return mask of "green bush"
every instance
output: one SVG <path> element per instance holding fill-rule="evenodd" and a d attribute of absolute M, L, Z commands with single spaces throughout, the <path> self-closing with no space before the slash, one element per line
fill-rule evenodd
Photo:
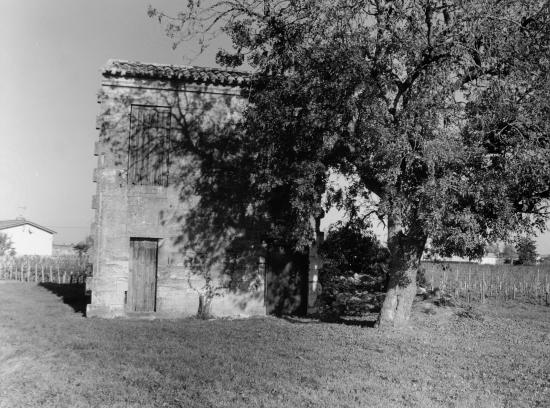
<path fill-rule="evenodd" d="M 321 312 L 326 314 L 347 315 L 356 315 L 379 308 L 381 299 L 379 295 L 384 289 L 386 280 L 389 256 L 387 249 L 381 245 L 368 225 L 361 223 L 345 223 L 339 222 L 330 229 L 326 239 L 320 249 L 320 254 L 323 258 L 324 264 L 319 273 L 319 280 L 323 289 L 320 298 Z"/>

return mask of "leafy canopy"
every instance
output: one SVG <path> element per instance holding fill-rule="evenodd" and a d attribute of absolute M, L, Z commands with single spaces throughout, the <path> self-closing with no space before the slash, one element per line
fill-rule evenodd
<path fill-rule="evenodd" d="M 536 244 L 534 239 L 530 237 L 523 237 L 518 240 L 516 247 L 518 258 L 519 264 L 533 264 L 536 262 L 538 255 L 536 248 Z"/>
<path fill-rule="evenodd" d="M 423 246 L 428 236 L 439 253 L 481 256 L 487 243 L 544 228 L 550 191 L 550 6 L 548 1 L 488 0 L 302 0 L 274 1 L 236 0 L 204 2 L 189 0 L 187 10 L 172 18 L 152 8 L 149 13 L 167 23 L 167 32 L 178 42 L 196 38 L 202 48 L 219 31 L 230 37 L 234 49 L 218 51 L 217 62 L 228 67 L 247 65 L 256 75 L 237 141 L 218 157 L 225 168 L 237 169 L 242 195 L 228 203 L 227 209 L 266 221 L 272 236 L 301 246 L 311 237 L 311 218 L 322 215 L 322 196 L 328 193 L 328 202 L 345 208 L 352 218 L 359 219 L 371 211 L 399 223 L 406 235 Z M 326 187 L 330 171 L 344 176 L 352 182 L 345 192 Z"/>
<path fill-rule="evenodd" d="M 322 274 L 350 277 L 356 275 L 366 275 L 373 279 L 384 280 L 387 272 L 388 251 L 380 243 L 370 228 L 370 226 L 360 222 L 344 223 L 340 221 L 332 225 L 329 230 L 328 234 L 321 246 L 319 251 L 324 260 Z"/>

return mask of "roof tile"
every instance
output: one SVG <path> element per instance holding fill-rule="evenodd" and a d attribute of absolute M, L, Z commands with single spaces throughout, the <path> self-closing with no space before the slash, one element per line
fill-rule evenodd
<path fill-rule="evenodd" d="M 203 67 L 170 65 L 124 61 L 125 60 L 109 60 L 102 71 L 103 76 L 108 77 L 141 78 L 165 80 L 180 79 L 190 82 L 200 84 L 213 84 L 227 86 L 237 86 L 244 87 L 250 85 L 251 77 L 249 73 L 242 71 Z"/>

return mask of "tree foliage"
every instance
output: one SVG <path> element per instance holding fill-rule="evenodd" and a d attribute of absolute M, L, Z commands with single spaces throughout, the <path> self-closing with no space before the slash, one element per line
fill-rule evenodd
<path fill-rule="evenodd" d="M 326 237 L 319 250 L 319 254 L 323 257 L 323 265 L 319 272 L 319 280 L 322 288 L 319 300 L 321 318 L 337 318 L 343 314 L 359 314 L 379 307 L 379 294 L 384 290 L 388 269 L 388 250 L 378 240 L 372 231 L 370 226 L 364 222 L 356 220 L 344 222 L 340 221 L 331 226 Z"/>
<path fill-rule="evenodd" d="M 0 256 L 10 255 L 11 256 L 15 255 L 15 251 L 13 247 L 13 244 L 9 236 L 3 233 L 0 233 Z"/>
<path fill-rule="evenodd" d="M 90 249 L 93 247 L 94 243 L 93 244 L 93 239 L 91 236 L 87 236 L 85 240 L 78 242 L 75 246 L 74 244 L 73 249 L 78 253 L 79 257 L 81 257 L 88 254 Z"/>
<path fill-rule="evenodd" d="M 342 207 L 355 218 L 373 211 L 389 223 L 390 279 L 380 322 L 400 324 L 407 319 L 414 292 L 416 272 L 427 238 L 441 255 L 481 256 L 486 244 L 544 228 L 550 191 L 550 57 L 550 5 L 548 1 L 488 0 L 296 0 L 280 1 L 232 0 L 207 2 L 189 1 L 186 11 L 172 18 L 152 8 L 149 13 L 168 23 L 166 31 L 178 41 L 197 38 L 200 45 L 219 30 L 232 40 L 233 49 L 219 51 L 216 62 L 231 67 L 247 64 L 256 75 L 236 143 L 223 155 L 223 167 L 236 169 L 243 194 L 231 206 L 265 221 L 271 236 L 298 246 L 306 245 L 311 236 L 311 218 L 323 215 L 322 194 L 329 193 L 329 203 Z M 341 174 L 352 183 L 345 193 L 327 186 L 329 172 Z"/>
<path fill-rule="evenodd" d="M 344 223 L 340 221 L 331 227 L 326 238 L 320 248 L 319 253 L 323 256 L 324 262 L 321 274 L 327 277 L 334 275 L 349 277 L 356 275 L 368 276 L 372 282 L 380 283 L 385 281 L 387 270 L 388 256 L 387 249 L 383 247 L 367 225 L 357 222 L 348 222 Z M 321 275 L 321 283 L 323 283 L 323 278 Z"/>
<path fill-rule="evenodd" d="M 536 248 L 536 244 L 534 239 L 530 237 L 523 237 L 518 240 L 516 247 L 517 254 L 518 258 L 518 262 L 521 264 L 532 264 L 536 263 L 538 255 Z"/>

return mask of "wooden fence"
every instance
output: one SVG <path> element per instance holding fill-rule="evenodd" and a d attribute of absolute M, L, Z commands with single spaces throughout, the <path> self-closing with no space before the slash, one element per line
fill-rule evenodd
<path fill-rule="evenodd" d="M 484 265 L 464 263 L 441 263 L 423 262 L 421 267 L 424 271 L 424 275 L 427 281 L 429 289 L 438 288 L 445 292 L 468 302 L 483 302 L 488 298 L 492 298 L 504 300 L 518 300 L 549 305 L 550 279 L 550 269 L 548 265 L 541 266 L 535 265 L 531 266 L 517 265 Z"/>
<path fill-rule="evenodd" d="M 71 283 L 85 283 L 86 277 L 91 275 L 91 268 L 87 257 L 69 256 L 46 257 L 36 256 L 9 256 L 7 257 L 0 257 L 0 280 L 13 280 L 25 282 L 70 284 Z"/>

